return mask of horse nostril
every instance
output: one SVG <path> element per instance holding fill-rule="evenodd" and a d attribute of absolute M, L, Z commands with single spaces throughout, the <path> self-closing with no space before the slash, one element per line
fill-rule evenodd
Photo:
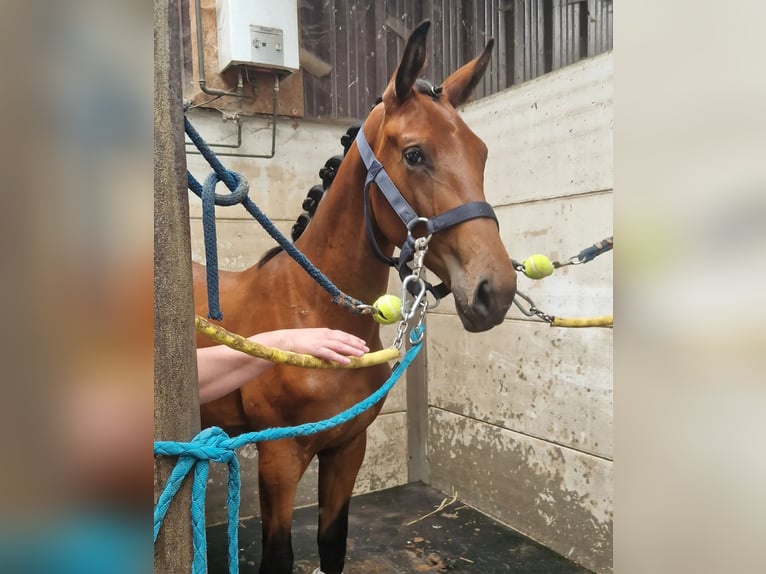
<path fill-rule="evenodd" d="M 489 281 L 485 279 L 480 282 L 476 290 L 474 297 L 474 308 L 478 314 L 484 317 L 490 315 L 493 305 L 493 296 Z"/>

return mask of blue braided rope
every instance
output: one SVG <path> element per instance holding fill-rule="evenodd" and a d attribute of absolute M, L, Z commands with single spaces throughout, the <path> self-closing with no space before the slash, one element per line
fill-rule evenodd
<path fill-rule="evenodd" d="M 202 214 L 204 243 L 206 262 L 206 272 L 208 300 L 208 318 L 221 321 L 223 317 L 219 301 L 219 283 L 216 222 L 215 211 L 215 186 L 204 185 L 202 199 Z"/>
<path fill-rule="evenodd" d="M 610 237 L 596 243 L 589 247 L 582 250 L 576 257 L 580 263 L 585 263 L 589 262 L 599 255 L 613 249 L 613 237 Z"/>
<path fill-rule="evenodd" d="M 188 118 L 184 115 L 184 124 L 185 132 L 218 176 L 220 181 L 223 181 L 229 190 L 233 192 L 237 186 L 237 181 L 235 175 L 223 165 L 212 150 L 192 125 Z"/>
<path fill-rule="evenodd" d="M 215 172 L 206 179 L 204 186 L 199 183 L 191 173 L 187 172 L 188 188 L 203 200 L 203 225 L 207 266 L 209 317 L 220 321 L 222 317 L 218 304 L 218 276 L 214 214 L 214 204 L 223 205 L 232 205 L 240 202 L 279 245 L 290 256 L 326 291 L 331 295 L 333 302 L 355 312 L 359 312 L 357 306 L 362 306 L 363 302 L 344 293 L 336 286 L 289 241 L 247 195 L 246 181 L 243 176 L 224 167 L 215 154 L 191 124 L 187 117 L 184 117 L 185 132 L 211 166 Z M 223 181 L 232 194 L 228 195 L 215 194 L 215 184 L 219 181 Z M 210 254 L 214 254 L 211 261 Z"/>
<path fill-rule="evenodd" d="M 191 508 L 194 555 L 191 574 L 206 574 L 206 541 L 204 504 L 206 491 L 209 461 L 226 463 L 228 468 L 228 558 L 230 574 L 238 574 L 238 531 L 240 492 L 240 474 L 236 450 L 244 445 L 262 441 L 312 435 L 338 426 L 351 420 L 376 404 L 386 396 L 421 349 L 424 326 L 417 326 L 410 334 L 410 341 L 421 340 L 410 348 L 383 385 L 371 395 L 348 409 L 326 420 L 289 427 L 277 427 L 249 433 L 231 438 L 220 428 L 214 427 L 203 430 L 191 442 L 157 441 L 153 444 L 155 456 L 179 456 L 178 460 L 154 509 L 154 537 L 155 543 L 172 500 L 189 472 L 194 470 Z"/>

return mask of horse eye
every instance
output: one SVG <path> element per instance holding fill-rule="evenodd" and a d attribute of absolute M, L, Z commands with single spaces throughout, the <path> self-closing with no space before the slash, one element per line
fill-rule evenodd
<path fill-rule="evenodd" d="M 423 163 L 424 157 L 420 149 L 416 147 L 412 147 L 405 150 L 403 154 L 405 159 L 409 165 L 415 165 Z"/>

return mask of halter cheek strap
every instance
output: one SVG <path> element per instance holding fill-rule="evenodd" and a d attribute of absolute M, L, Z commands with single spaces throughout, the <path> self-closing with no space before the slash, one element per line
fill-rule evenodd
<path fill-rule="evenodd" d="M 411 231 L 418 221 L 423 222 L 429 235 L 463 222 L 480 217 L 493 219 L 497 223 L 497 219 L 493 209 L 489 203 L 483 201 L 471 202 L 458 206 L 430 219 L 419 217 L 399 191 L 375 156 L 365 136 L 363 128 L 358 131 L 356 138 L 357 147 L 367 170 L 364 188 L 365 224 L 367 238 L 376 256 L 387 264 L 398 269 L 401 278 L 403 279 L 410 273 L 407 264 L 413 259 L 415 240 L 410 232 L 401 248 L 399 258 L 386 257 L 375 239 L 369 204 L 369 190 L 371 183 L 375 183 L 407 229 Z M 429 290 L 440 298 L 450 292 L 443 283 L 435 287 L 429 286 Z"/>

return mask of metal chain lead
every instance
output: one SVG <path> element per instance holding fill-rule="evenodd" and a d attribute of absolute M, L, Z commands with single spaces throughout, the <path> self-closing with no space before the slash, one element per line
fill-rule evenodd
<path fill-rule="evenodd" d="M 409 322 L 420 309 L 420 314 L 417 324 L 419 328 L 422 324 L 429 305 L 426 297 L 427 291 L 425 282 L 421 276 L 424 265 L 424 261 L 431 235 L 415 239 L 413 259 L 411 266 L 412 274 L 406 277 L 402 284 L 402 307 L 401 311 L 402 317 L 397 327 L 397 332 L 392 346 L 401 350 L 408 328 Z M 410 293 L 409 286 L 414 283 L 418 289 L 415 294 Z"/>
<path fill-rule="evenodd" d="M 554 317 L 536 308 L 534 301 L 529 296 L 517 291 L 516 295 L 517 295 L 513 302 L 523 314 L 529 317 L 535 316 L 548 323 L 553 323 Z M 518 298 L 520 298 L 527 302 L 529 306 L 526 310 L 519 302 Z"/>

